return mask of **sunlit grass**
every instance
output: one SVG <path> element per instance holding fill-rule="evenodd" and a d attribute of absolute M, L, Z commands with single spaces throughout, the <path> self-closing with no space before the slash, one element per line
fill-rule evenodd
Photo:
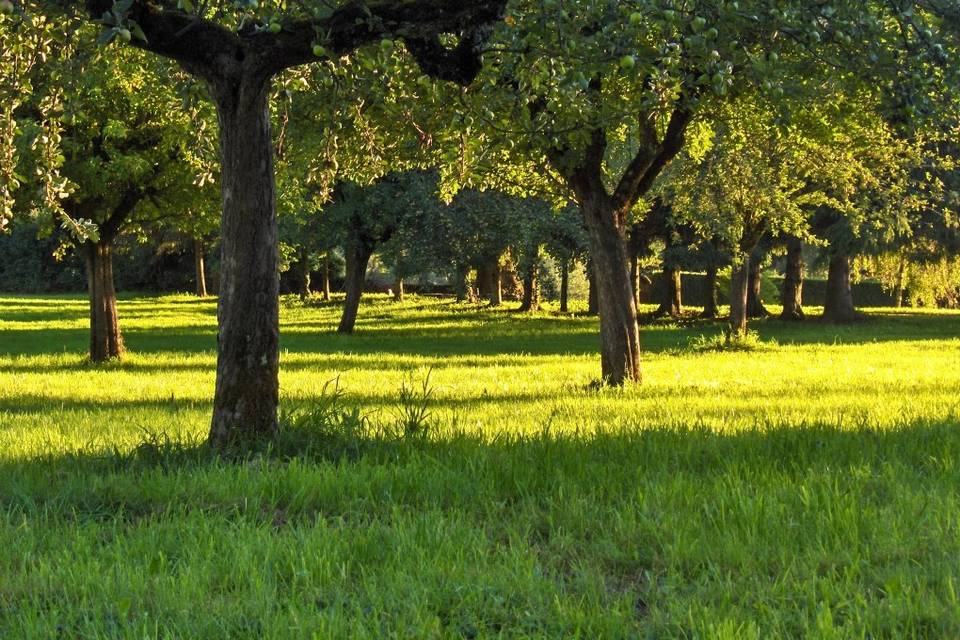
<path fill-rule="evenodd" d="M 362 308 L 356 336 L 335 335 L 339 306 L 283 301 L 281 383 L 285 407 L 308 402 L 334 378 L 373 430 L 399 421 L 400 388 L 429 378 L 432 433 L 426 440 L 367 445 L 357 457 L 252 458 L 242 462 L 171 458 L 144 465 L 131 452 L 144 440 L 194 442 L 206 434 L 214 382 L 215 302 L 180 296 L 123 299 L 119 311 L 130 355 L 122 362 L 96 366 L 85 363 L 86 306 L 80 297 L 0 297 L 0 542 L 8 552 L 0 555 L 0 637 L 644 637 L 960 637 L 960 469 L 960 313 L 879 309 L 857 326 L 756 322 L 762 348 L 735 352 L 698 348 L 722 326 L 694 321 L 644 327 L 643 385 L 594 391 L 599 365 L 596 318 L 545 311 L 532 317 L 419 297 L 400 305 L 379 297 Z"/>

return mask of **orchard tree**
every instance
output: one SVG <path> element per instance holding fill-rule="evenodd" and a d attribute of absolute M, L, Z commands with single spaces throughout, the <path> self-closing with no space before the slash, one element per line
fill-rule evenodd
<path fill-rule="evenodd" d="M 571 0 L 529 1 L 516 4 L 507 18 L 509 27 L 491 48 L 488 80 L 466 94 L 463 101 L 485 125 L 475 144 L 494 138 L 511 151 L 519 164 L 540 161 L 565 184 L 580 207 L 590 236 L 593 282 L 597 285 L 601 325 L 602 380 L 615 385 L 640 378 L 638 327 L 625 238 L 631 214 L 665 168 L 684 147 L 689 127 L 710 122 L 724 112 L 716 107 L 758 87 L 776 99 L 807 78 L 840 73 L 855 66 L 866 75 L 900 59 L 888 53 L 895 46 L 901 15 L 889 16 L 885 5 L 845 1 L 811 3 L 805 0 L 771 3 L 765 0 L 698 0 L 677 5 L 645 0 L 587 3 Z"/>
<path fill-rule="evenodd" d="M 113 245 L 120 235 L 152 228 L 209 225 L 203 216 L 215 194 L 196 185 L 197 168 L 203 163 L 192 151 L 202 130 L 203 113 L 192 119 L 177 108 L 181 101 L 174 91 L 154 89 L 165 84 L 165 73 L 134 49 L 106 55 L 102 52 L 72 52 L 63 57 L 50 57 L 35 76 L 33 92 L 19 111 L 21 132 L 31 147 L 35 138 L 44 136 L 44 123 L 32 119 L 44 110 L 44 103 L 55 102 L 49 111 L 55 114 L 58 134 L 56 167 L 65 184 L 57 210 L 37 210 L 42 229 L 49 233 L 57 225 L 71 233 L 62 234 L 61 253 L 75 248 L 85 259 L 90 303 L 90 360 L 97 362 L 123 356 L 124 344 L 118 321 L 113 268 Z M 38 188 L 42 191 L 44 155 L 39 155 L 31 173 L 40 177 Z"/>
<path fill-rule="evenodd" d="M 324 225 L 341 241 L 346 264 L 346 298 L 338 333 L 353 333 L 370 258 L 378 250 L 412 219 L 422 220 L 426 211 L 440 204 L 435 195 L 436 180 L 432 172 L 409 171 L 404 173 L 390 173 L 371 185 L 361 186 L 351 183 L 340 184 L 334 190 L 333 200 L 324 207 Z"/>
<path fill-rule="evenodd" d="M 117 40 L 175 61 L 187 72 L 205 82 L 216 107 L 220 128 L 222 223 L 217 379 L 210 442 L 219 448 L 232 441 L 271 437 L 277 430 L 278 378 L 278 249 L 271 121 L 269 107 L 271 80 L 282 71 L 329 57 L 343 56 L 361 48 L 400 38 L 426 74 L 466 85 L 481 68 L 481 47 L 492 25 L 501 18 L 506 0 L 482 0 L 468 3 L 445 0 L 383 0 L 372 2 L 255 3 L 127 0 L 92 0 L 82 3 L 65 0 L 27 0 L 27 11 L 67 20 L 79 15 L 103 25 L 103 40 Z"/>

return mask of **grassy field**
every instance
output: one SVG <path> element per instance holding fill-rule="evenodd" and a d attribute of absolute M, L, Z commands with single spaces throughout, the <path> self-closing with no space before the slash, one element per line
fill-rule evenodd
<path fill-rule="evenodd" d="M 853 638 L 960 638 L 960 313 L 878 310 L 857 326 L 757 322 L 760 340 L 752 352 L 711 350 L 718 324 L 655 324 L 643 330 L 645 384 L 621 390 L 593 390 L 599 367 L 597 319 L 545 312 L 531 317 L 422 298 L 399 305 L 381 298 L 363 306 L 356 336 L 335 336 L 338 307 L 285 301 L 282 312 L 281 384 L 287 430 L 276 450 L 238 460 L 219 460 L 194 445 L 205 435 L 214 380 L 215 302 L 175 296 L 121 300 L 121 322 L 131 354 L 124 362 L 95 367 L 85 362 L 86 308 L 81 297 L 0 297 L 0 606 L 1 638 L 308 638 L 312 637 Z"/>

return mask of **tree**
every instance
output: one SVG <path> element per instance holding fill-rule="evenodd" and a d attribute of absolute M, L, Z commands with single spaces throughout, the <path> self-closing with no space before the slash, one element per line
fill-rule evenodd
<path fill-rule="evenodd" d="M 369 260 L 377 249 L 392 239 L 394 235 L 414 218 L 421 219 L 424 211 L 439 204 L 435 196 L 436 180 L 431 172 L 410 171 L 403 173 L 391 173 L 371 185 L 361 186 L 351 183 L 340 184 L 334 191 L 334 198 L 324 209 L 325 223 L 341 241 L 346 262 L 346 299 L 338 333 L 353 333 Z"/>
<path fill-rule="evenodd" d="M 47 234 L 58 224 L 71 232 L 62 235 L 61 254 L 75 248 L 85 258 L 90 306 L 90 360 L 98 362 L 121 357 L 125 349 L 118 321 L 113 266 L 113 246 L 119 235 L 176 224 L 200 226 L 213 193 L 196 186 L 197 170 L 203 160 L 192 151 L 202 134 L 203 112 L 191 119 L 179 109 L 180 99 L 173 90 L 148 92 L 147 88 L 162 84 L 165 74 L 133 49 L 110 56 L 74 52 L 66 57 L 50 57 L 34 78 L 34 91 L 19 111 L 20 128 L 27 139 L 43 135 L 44 122 L 33 120 L 42 111 L 41 102 L 56 101 L 58 140 L 57 172 L 66 182 L 56 210 L 37 212 Z M 42 177 L 42 169 L 29 172 Z"/>
<path fill-rule="evenodd" d="M 492 24 L 500 20 L 505 0 L 459 3 L 446 0 L 385 0 L 368 4 L 353 2 L 332 8 L 325 2 L 265 7 L 261 16 L 248 4 L 218 3 L 214 6 L 181 0 L 178 5 L 141 0 L 91 0 L 85 3 L 38 0 L 27 3 L 28 9 L 47 14 L 82 13 L 105 26 L 103 40 L 120 40 L 177 62 L 187 72 L 205 82 L 216 108 L 220 127 L 222 213 L 221 278 L 218 312 L 218 367 L 210 440 L 215 447 L 237 440 L 271 437 L 277 429 L 279 347 L 277 284 L 278 250 L 271 124 L 268 105 L 272 78 L 282 71 L 330 56 L 341 56 L 367 45 L 399 37 L 427 74 L 466 85 L 480 70 L 480 48 Z M 454 34 L 458 42 L 449 49 L 442 44 L 441 34 Z"/>
<path fill-rule="evenodd" d="M 646 1 L 586 4 L 556 1 L 519 3 L 494 53 L 487 80 L 465 96 L 471 113 L 485 123 L 485 139 L 497 138 L 516 160 L 515 166 L 534 164 L 546 167 L 580 207 L 590 236 L 591 259 L 600 310 L 602 380 L 613 385 L 640 379 L 638 328 L 625 239 L 632 212 L 670 162 L 684 147 L 690 123 L 714 121 L 724 111 L 715 107 L 759 87 L 777 99 L 793 81 L 799 85 L 820 74 L 829 77 L 869 53 L 883 52 L 869 70 L 887 63 L 898 21 L 881 15 L 885 7 L 840 1 L 827 7 L 807 2 L 722 2 L 706 0 L 685 3 L 680 10 Z M 490 166 L 502 181 L 504 170 Z M 877 48 L 861 46 L 860 42 L 877 43 Z"/>

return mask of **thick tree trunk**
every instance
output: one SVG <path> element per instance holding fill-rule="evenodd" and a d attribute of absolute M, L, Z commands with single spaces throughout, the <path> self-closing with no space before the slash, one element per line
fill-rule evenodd
<path fill-rule="evenodd" d="M 621 385 L 629 381 L 641 382 L 639 332 L 633 286 L 631 282 L 630 263 L 623 229 L 618 226 L 616 213 L 606 194 L 595 194 L 593 199 L 582 204 L 582 210 L 589 235 L 592 266 L 600 319 L 602 380 L 609 385 Z"/>
<path fill-rule="evenodd" d="M 559 294 L 560 300 L 560 313 L 569 313 L 569 273 L 570 261 L 566 259 L 561 262 L 561 269 L 560 290 Z"/>
<path fill-rule="evenodd" d="M 359 247 L 348 248 L 345 252 L 346 262 L 346 272 L 345 276 L 346 298 L 340 324 L 337 331 L 342 334 L 351 334 L 354 330 L 368 266 L 372 251 Z"/>
<path fill-rule="evenodd" d="M 397 276 L 395 279 L 393 294 L 394 301 L 399 302 L 403 302 L 405 298 L 405 294 L 404 283 L 402 276 Z"/>
<path fill-rule="evenodd" d="M 717 295 L 717 281 L 718 269 L 716 265 L 711 265 L 706 269 L 705 284 L 705 302 L 704 309 L 701 316 L 707 319 L 716 319 L 719 315 Z"/>
<path fill-rule="evenodd" d="M 536 264 L 527 270 L 523 280 L 523 296 L 521 305 L 518 311 L 525 312 L 533 312 L 538 311 L 540 307 L 539 288 L 537 278 L 537 267 Z"/>
<path fill-rule="evenodd" d="M 747 332 L 747 304 L 749 285 L 750 261 L 749 252 L 743 256 L 741 264 L 733 266 L 731 277 L 730 302 L 729 333 L 730 339 L 736 339 L 745 336 Z"/>
<path fill-rule="evenodd" d="M 90 334 L 89 357 L 92 362 L 103 362 L 123 356 L 125 350 L 119 326 L 113 271 L 111 240 L 102 238 L 100 242 L 88 242 L 84 243 L 88 285 Z"/>
<path fill-rule="evenodd" d="M 596 275 L 592 260 L 588 264 L 587 268 L 588 286 L 588 308 L 587 313 L 590 315 L 597 315 L 599 312 L 599 302 L 598 289 L 596 279 Z"/>
<path fill-rule="evenodd" d="M 206 284 L 204 248 L 202 240 L 194 238 L 195 277 L 196 293 L 198 297 L 203 298 L 207 296 L 207 289 Z"/>
<path fill-rule="evenodd" d="M 323 277 L 323 287 L 322 294 L 324 302 L 329 302 L 331 298 L 330 269 L 329 253 L 324 254 L 322 273 Z"/>
<path fill-rule="evenodd" d="M 665 264 L 663 268 L 662 277 L 661 303 L 655 314 L 659 316 L 679 317 L 682 312 L 682 273 L 679 266 Z"/>
<path fill-rule="evenodd" d="M 826 297 L 822 319 L 827 322 L 838 323 L 850 323 L 859 319 L 859 315 L 855 308 L 852 294 L 851 277 L 851 260 L 849 255 L 839 254 L 832 256 L 829 263 L 828 277 L 826 291 Z"/>
<path fill-rule="evenodd" d="M 780 318 L 784 320 L 795 321 L 803 320 L 805 316 L 802 306 L 802 292 L 804 273 L 804 267 L 802 257 L 802 241 L 796 237 L 790 237 L 787 241 L 787 250 L 782 295 L 782 303 L 783 309 Z"/>
<path fill-rule="evenodd" d="M 278 245 L 272 141 L 268 103 L 269 80 L 245 76 L 211 83 L 216 102 L 220 127 L 222 215 L 221 274 L 218 307 L 218 355 L 216 385 L 210 440 L 213 447 L 223 447 L 233 442 L 273 437 L 277 430 L 279 348 L 278 277 Z"/>
<path fill-rule="evenodd" d="M 762 299 L 762 259 L 760 255 L 752 255 L 750 259 L 750 267 L 748 275 L 748 283 L 747 314 L 749 318 L 765 318 L 771 315 L 764 305 Z"/>

